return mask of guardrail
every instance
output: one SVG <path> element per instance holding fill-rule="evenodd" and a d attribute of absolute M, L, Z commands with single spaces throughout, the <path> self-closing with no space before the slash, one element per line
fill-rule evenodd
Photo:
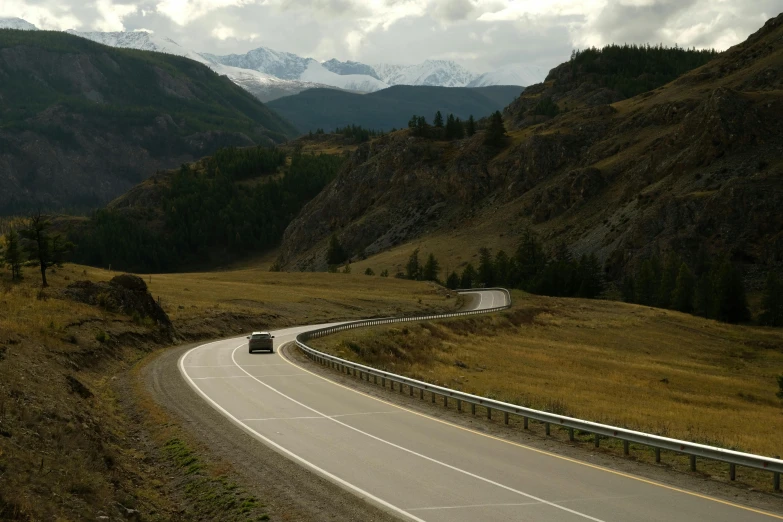
<path fill-rule="evenodd" d="M 417 389 L 420 399 L 424 400 L 424 392 L 429 393 L 433 404 L 440 395 L 447 407 L 449 399 L 457 400 L 457 411 L 462 411 L 463 403 L 470 404 L 473 415 L 477 405 L 486 409 L 487 418 L 491 419 L 493 410 L 504 413 L 504 422 L 508 424 L 510 415 L 522 416 L 524 429 L 528 428 L 529 419 L 543 423 L 548 436 L 552 425 L 568 429 L 569 439 L 573 441 L 576 431 L 593 434 L 595 447 L 599 447 L 601 438 L 612 438 L 624 441 L 624 454 L 629 455 L 630 443 L 642 444 L 654 449 L 656 463 L 661 461 L 661 450 L 666 450 L 690 456 L 690 470 L 696 471 L 696 457 L 729 463 L 729 478 L 733 481 L 736 477 L 736 465 L 773 472 L 773 489 L 780 492 L 780 475 L 783 471 L 783 461 L 778 457 L 767 457 L 704 445 L 592 422 L 532 409 L 462 392 L 384 371 L 342 359 L 316 350 L 306 344 L 308 340 L 351 329 L 397 323 L 416 322 L 498 312 L 511 307 L 511 295 L 506 289 L 496 288 L 470 290 L 456 290 L 460 293 L 494 290 L 505 293 L 507 302 L 502 306 L 485 309 L 432 315 L 362 320 L 310 331 L 297 335 L 296 344 L 311 360 L 368 381 L 372 378 L 376 385 L 381 378 L 381 385 L 385 387 L 388 380 L 393 391 L 395 383 L 399 384 L 399 391 L 403 394 L 403 386 L 407 386 L 412 397 Z"/>

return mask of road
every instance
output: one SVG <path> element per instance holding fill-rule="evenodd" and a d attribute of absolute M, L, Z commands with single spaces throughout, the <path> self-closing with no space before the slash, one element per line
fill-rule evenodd
<path fill-rule="evenodd" d="M 186 352 L 179 360 L 180 374 L 211 405 L 259 441 L 404 520 L 436 522 L 445 521 L 505 521 L 686 522 L 701 521 L 722 522 L 783 520 L 783 516 L 758 511 L 558 456 L 478 433 L 401 408 L 342 386 L 294 364 L 279 354 L 248 354 L 244 336 L 201 345 Z M 500 291 L 483 291 L 467 297 L 470 308 L 488 308 L 505 303 L 506 296 Z M 275 331 L 277 347 L 293 341 L 297 334 L 315 327 L 308 326 Z"/>

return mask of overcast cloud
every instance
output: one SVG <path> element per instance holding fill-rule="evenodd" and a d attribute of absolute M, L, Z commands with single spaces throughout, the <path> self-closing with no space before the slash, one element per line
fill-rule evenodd
<path fill-rule="evenodd" d="M 572 49 L 614 43 L 656 43 L 723 50 L 745 39 L 768 19 L 783 11 L 783 0 L 350 0 L 1 0 L 0 17 L 20 17 L 44 29 L 68 29 L 106 31 L 151 30 L 197 51 L 219 54 L 240 53 L 262 46 L 323 60 L 333 58 L 366 62 L 414 63 L 427 59 L 453 59 L 477 73 L 509 65 L 527 64 L 550 68 L 567 59 Z"/>

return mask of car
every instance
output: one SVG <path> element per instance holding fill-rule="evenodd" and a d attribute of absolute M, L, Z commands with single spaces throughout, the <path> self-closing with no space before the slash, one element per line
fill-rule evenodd
<path fill-rule="evenodd" d="M 249 353 L 252 353 L 257 350 L 267 350 L 271 353 L 274 353 L 274 337 L 268 332 L 257 332 L 252 332 L 251 336 L 247 336 Z"/>

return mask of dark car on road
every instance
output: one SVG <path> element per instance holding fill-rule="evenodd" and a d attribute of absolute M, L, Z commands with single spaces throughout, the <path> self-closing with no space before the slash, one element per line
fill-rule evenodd
<path fill-rule="evenodd" d="M 252 353 L 257 350 L 263 350 L 271 352 L 269 353 L 274 353 L 274 337 L 268 332 L 253 332 L 248 338 L 247 336 L 249 353 Z"/>

